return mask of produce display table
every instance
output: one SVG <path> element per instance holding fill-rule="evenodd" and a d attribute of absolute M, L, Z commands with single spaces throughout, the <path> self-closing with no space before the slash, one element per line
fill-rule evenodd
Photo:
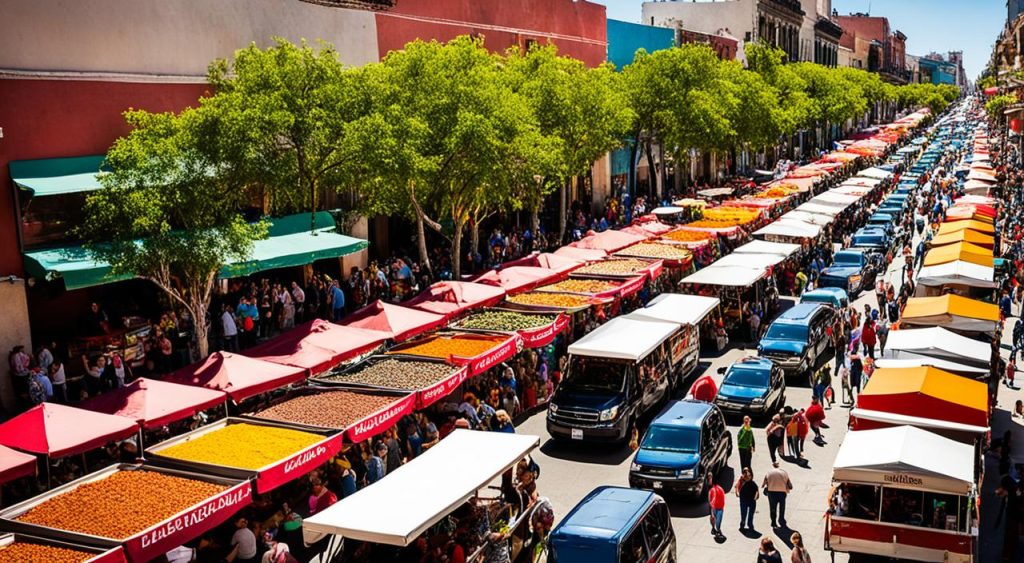
<path fill-rule="evenodd" d="M 452 366 L 442 359 L 392 354 L 394 355 L 375 355 L 345 369 L 314 379 L 315 383 L 328 387 L 406 395 L 411 394 L 415 395 L 415 409 L 422 409 L 427 407 L 456 390 L 467 377 L 468 370 L 467 366 Z M 342 429 L 349 427 L 345 424 Z"/>
<path fill-rule="evenodd" d="M 101 548 L 79 545 L 63 541 L 18 533 L 0 535 L 0 559 L 30 562 L 54 561 L 61 557 L 81 557 L 82 563 L 126 563 L 127 559 L 122 547 L 118 546 L 113 548 Z"/>
<path fill-rule="evenodd" d="M 568 327 L 571 319 L 566 313 L 544 313 L 495 308 L 482 311 L 471 315 L 451 328 L 468 331 L 509 332 L 518 334 L 522 340 L 525 348 L 541 348 L 550 344 L 556 336 Z"/>

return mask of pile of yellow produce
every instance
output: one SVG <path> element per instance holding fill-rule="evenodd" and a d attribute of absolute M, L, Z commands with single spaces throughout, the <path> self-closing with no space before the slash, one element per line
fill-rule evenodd
<path fill-rule="evenodd" d="M 410 345 L 394 349 L 393 353 L 405 354 L 446 359 L 452 356 L 470 358 L 478 356 L 494 348 L 505 340 L 501 338 L 495 338 L 477 335 L 461 334 L 446 336 L 439 336 L 428 338 Z"/>
<path fill-rule="evenodd" d="M 698 242 L 710 239 L 712 234 L 708 232 L 681 230 L 677 230 L 666 233 L 662 238 L 680 242 Z"/>
<path fill-rule="evenodd" d="M 762 191 L 755 194 L 755 197 L 761 198 L 778 199 L 788 197 L 799 192 L 798 189 L 785 186 L 776 186 Z"/>
<path fill-rule="evenodd" d="M 532 292 L 508 297 L 507 301 L 518 304 L 567 309 L 575 309 L 587 306 L 589 302 L 587 298 L 576 295 L 561 293 L 548 293 Z"/>
<path fill-rule="evenodd" d="M 539 288 L 540 291 L 561 292 L 595 294 L 616 289 L 619 284 L 603 280 L 573 279 L 568 279 Z"/>
<path fill-rule="evenodd" d="M 624 276 L 636 274 L 640 271 L 650 266 L 650 262 L 637 259 L 630 259 L 617 259 L 600 261 L 574 270 L 574 274 L 587 275 L 599 275 Z"/>
<path fill-rule="evenodd" d="M 760 211 L 738 207 L 719 207 L 705 210 L 703 214 L 703 219 L 687 224 L 688 227 L 709 228 L 726 228 L 748 224 L 758 219 L 760 215 Z"/>
<path fill-rule="evenodd" d="M 263 467 L 289 456 L 323 440 L 323 436 L 303 431 L 244 423 L 228 425 L 216 430 L 205 433 L 182 443 L 160 450 L 158 454 L 165 457 L 215 465 L 255 470 Z"/>
<path fill-rule="evenodd" d="M 617 255 L 634 256 L 649 258 L 671 260 L 685 260 L 690 258 L 691 253 L 684 248 L 667 244 L 651 243 L 646 242 L 633 245 L 616 253 Z"/>

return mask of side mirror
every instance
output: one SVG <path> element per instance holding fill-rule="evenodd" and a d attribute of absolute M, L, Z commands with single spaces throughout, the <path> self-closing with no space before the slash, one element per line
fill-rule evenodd
<path fill-rule="evenodd" d="M 717 369 L 717 373 L 723 375 L 726 373 L 726 368 L 724 367 L 720 367 Z"/>

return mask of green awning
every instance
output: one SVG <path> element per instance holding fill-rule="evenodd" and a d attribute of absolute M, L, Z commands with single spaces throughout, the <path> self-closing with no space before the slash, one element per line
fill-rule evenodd
<path fill-rule="evenodd" d="M 333 232 L 333 227 L 323 228 L 328 224 L 333 225 L 333 219 L 328 212 L 318 212 L 316 219 L 319 229 L 311 233 L 309 229 L 310 214 L 300 214 L 272 219 L 274 236 L 255 242 L 250 260 L 226 265 L 219 274 L 222 278 L 232 278 L 272 269 L 305 265 L 321 259 L 337 258 L 360 251 L 368 247 L 368 241 Z M 50 281 L 63 279 L 66 289 L 70 290 L 105 284 L 132 278 L 130 275 L 110 276 L 110 265 L 92 259 L 83 247 L 79 245 L 24 253 L 26 268 L 30 275 Z M 287 233 L 290 229 L 304 227 L 305 231 Z"/>
<path fill-rule="evenodd" d="M 32 197 L 40 197 L 92 191 L 102 187 L 99 179 L 104 155 L 65 158 L 13 161 L 9 163 L 11 178 L 18 187 L 31 192 Z"/>

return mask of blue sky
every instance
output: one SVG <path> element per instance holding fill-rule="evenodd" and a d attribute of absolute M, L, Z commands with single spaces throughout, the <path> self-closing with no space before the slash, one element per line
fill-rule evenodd
<path fill-rule="evenodd" d="M 963 50 L 968 78 L 972 80 L 979 74 L 989 59 L 992 44 L 1005 23 L 1006 15 L 1006 0 L 833 0 L 833 8 L 844 14 L 852 12 L 865 12 L 888 17 L 891 26 L 907 35 L 907 47 L 909 54 L 924 55 L 931 51 L 944 52 L 951 50 Z M 590 0 L 607 6 L 609 18 L 639 23 L 641 0 Z"/>

